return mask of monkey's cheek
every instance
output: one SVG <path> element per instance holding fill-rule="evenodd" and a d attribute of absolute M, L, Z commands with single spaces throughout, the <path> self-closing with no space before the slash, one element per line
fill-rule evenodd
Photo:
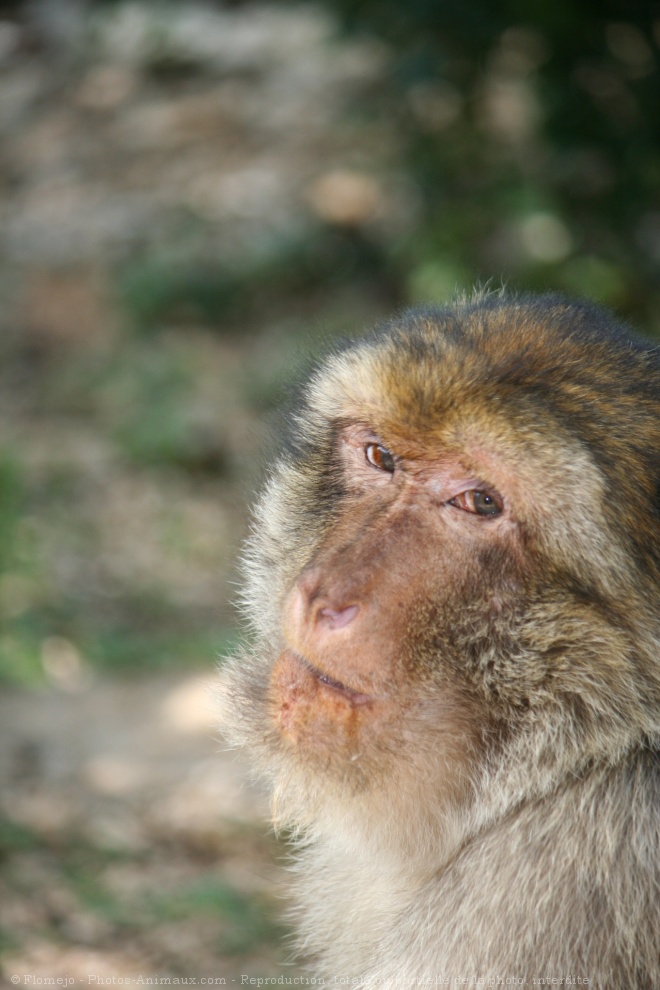
<path fill-rule="evenodd" d="M 371 733 L 383 718 L 383 702 L 353 692 L 340 690 L 320 680 L 313 670 L 290 651 L 284 651 L 275 662 L 271 676 L 269 695 L 271 715 L 282 738 L 297 747 L 303 746 L 307 749 L 325 750 L 338 747 L 354 751 L 360 749 L 360 738 L 367 729 Z"/>

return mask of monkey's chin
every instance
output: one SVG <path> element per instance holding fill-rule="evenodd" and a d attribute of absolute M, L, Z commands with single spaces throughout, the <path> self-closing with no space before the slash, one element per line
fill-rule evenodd
<path fill-rule="evenodd" d="M 391 714 L 386 701 L 352 688 L 328 674 L 294 650 L 286 649 L 279 654 L 272 668 L 269 690 L 271 714 L 280 738 L 296 748 L 302 759 L 313 764 L 320 759 L 321 765 L 329 771 L 331 766 L 344 776 L 347 766 L 364 757 L 367 750 L 381 734 L 382 725 Z"/>
<path fill-rule="evenodd" d="M 285 649 L 274 663 L 271 675 L 269 694 L 272 717 L 281 735 L 288 741 L 312 750 L 334 751 L 336 756 L 347 748 L 353 750 L 363 729 L 375 719 L 379 722 L 384 713 L 381 700 L 351 688 L 325 673 L 293 650 Z"/>

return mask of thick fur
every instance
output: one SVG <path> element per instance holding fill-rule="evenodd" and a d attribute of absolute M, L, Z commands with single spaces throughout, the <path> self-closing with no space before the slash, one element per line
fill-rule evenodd
<path fill-rule="evenodd" d="M 410 312 L 328 358 L 305 386 L 285 446 L 255 511 L 253 534 L 247 550 L 245 600 L 252 642 L 223 668 L 221 696 L 223 720 L 229 739 L 248 749 L 259 772 L 272 781 L 274 821 L 292 828 L 299 839 L 297 878 L 299 941 L 317 976 L 387 987 L 430 981 L 439 985 L 562 980 L 615 990 L 660 986 L 660 354 L 598 308 L 557 297 L 512 298 L 497 294 L 461 301 L 452 308 Z M 284 645 L 282 614 L 290 590 L 315 560 L 329 560 L 334 537 L 365 502 L 352 496 L 336 452 L 338 429 L 365 422 L 382 438 L 409 445 L 418 461 L 431 464 L 450 448 L 485 471 L 492 461 L 513 494 L 516 534 L 454 565 L 437 556 L 447 577 L 411 599 L 405 641 L 406 701 L 392 700 L 385 726 L 374 727 L 374 741 L 353 752 L 332 744 L 298 745 L 283 735 L 274 715 L 272 672 Z M 401 563 L 401 588 L 414 579 L 414 563 Z"/>

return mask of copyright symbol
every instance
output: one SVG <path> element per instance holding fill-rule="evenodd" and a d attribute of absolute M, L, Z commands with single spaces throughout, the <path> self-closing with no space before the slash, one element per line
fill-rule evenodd
<path fill-rule="evenodd" d="M 14 984 L 18 984 L 20 981 L 20 977 L 17 975 L 15 975 L 11 977 L 11 982 Z"/>

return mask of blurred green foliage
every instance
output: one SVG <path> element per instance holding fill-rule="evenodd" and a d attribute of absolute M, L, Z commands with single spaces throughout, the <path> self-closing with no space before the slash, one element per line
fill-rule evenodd
<path fill-rule="evenodd" d="M 399 137 L 399 172 L 416 202 L 415 221 L 407 234 L 372 232 L 350 224 L 319 223 L 296 240 L 276 240 L 257 258 L 247 258 L 235 269 L 150 255 L 131 258 L 120 278 L 120 293 L 137 326 L 147 330 L 162 323 L 196 318 L 218 327 L 266 308 L 290 307 L 292 298 L 350 283 L 377 286 L 384 308 L 438 300 L 483 281 L 503 281 L 513 288 L 552 289 L 588 296 L 618 309 L 652 333 L 660 324 L 660 4 L 655 0 L 529 0 L 409 0 L 327 0 L 347 35 L 379 37 L 386 45 L 388 69 L 347 108 L 355 126 L 384 119 Z"/>
<path fill-rule="evenodd" d="M 590 296 L 623 310 L 649 329 L 660 326 L 660 4 L 646 0 L 424 0 L 331 0 L 347 31 L 375 34 L 385 40 L 393 53 L 390 75 L 363 106 L 368 112 L 394 115 L 405 141 L 407 164 L 421 194 L 420 225 L 408 242 L 397 246 L 397 259 L 406 275 L 411 298 L 443 297 L 457 285 L 495 276 L 520 287 L 560 290 Z"/>
<path fill-rule="evenodd" d="M 268 311 L 273 314 L 291 309 L 292 301 L 316 292 L 327 293 L 348 282 L 379 283 L 382 293 L 392 292 L 392 302 L 401 299 L 396 287 L 396 267 L 392 264 L 385 245 L 375 243 L 356 230 L 338 228 L 316 224 L 302 236 L 274 238 L 254 256 L 247 255 L 231 269 L 226 265 L 193 262 L 163 255 L 133 256 L 119 274 L 119 295 L 137 330 L 147 333 L 165 324 L 185 325 L 189 321 L 198 321 L 227 330 L 241 321 L 241 326 Z"/>
<path fill-rule="evenodd" d="M 37 484 L 21 464 L 18 453 L 3 452 L 0 457 L 0 681 L 32 686 L 42 683 L 45 671 L 58 682 L 78 679 L 84 675 L 83 658 L 97 667 L 131 674 L 145 667 L 161 670 L 195 666 L 232 647 L 234 633 L 225 621 L 201 621 L 195 606 L 175 607 L 154 573 L 154 582 L 147 588 L 90 574 L 90 560 L 98 557 L 103 536 L 93 518 L 72 517 L 69 510 L 76 493 L 76 474 L 70 469 Z M 188 532 L 175 505 L 167 518 L 163 518 L 157 532 L 158 543 L 168 555 L 186 562 Z M 70 583 L 71 573 L 77 569 L 82 572 Z"/>
<path fill-rule="evenodd" d="M 0 452 L 0 613 L 3 619 L 0 629 L 0 679 L 33 683 L 41 678 L 38 649 L 42 632 L 40 619 L 35 610 L 25 604 L 32 599 L 35 587 L 39 580 L 39 557 L 33 530 L 25 513 L 26 488 L 19 459 L 7 450 Z"/>

